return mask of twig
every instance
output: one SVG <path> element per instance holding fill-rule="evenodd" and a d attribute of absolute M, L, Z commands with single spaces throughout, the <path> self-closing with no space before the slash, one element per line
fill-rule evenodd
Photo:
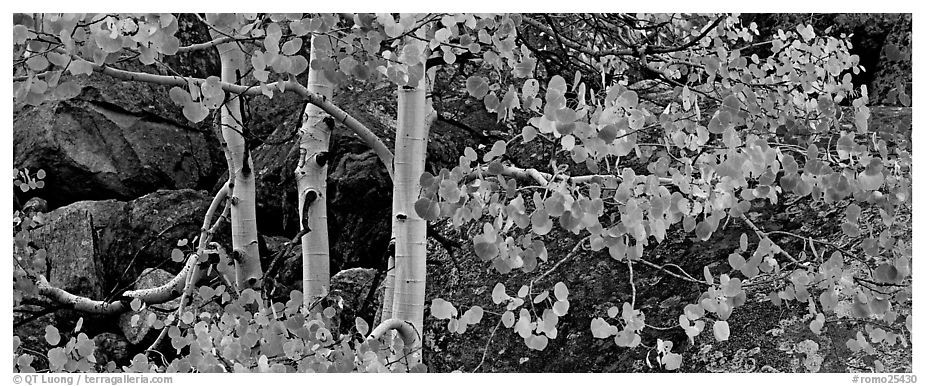
<path fill-rule="evenodd" d="M 629 280 L 632 292 L 632 296 L 631 307 L 635 309 L 636 289 L 634 282 L 634 276 L 632 259 L 628 258 L 627 260 L 627 264 L 629 272 Z"/>
<path fill-rule="evenodd" d="M 585 237 L 577 242 L 567 255 L 547 271 L 536 278 L 531 280 L 531 286 L 535 282 L 539 281 L 550 274 L 554 271 L 561 265 L 568 260 L 574 256 L 578 250 L 589 237 Z"/>
<path fill-rule="evenodd" d="M 786 251 L 769 238 L 766 233 L 761 230 L 749 219 L 745 216 L 740 216 L 746 223 L 750 228 L 752 228 L 759 237 L 767 239 L 771 242 L 772 246 L 777 247 L 781 254 L 787 258 L 792 262 L 800 266 L 800 262 L 793 257 Z"/>
<path fill-rule="evenodd" d="M 474 373 L 481 367 L 484 362 L 486 358 L 489 347 L 493 339 L 495 334 L 499 328 L 502 324 L 502 319 L 500 318 L 498 322 L 492 331 L 490 336 L 484 348 L 483 353 L 481 360 L 477 366 L 471 371 Z"/>
<path fill-rule="evenodd" d="M 680 267 L 674 264 L 668 264 L 661 266 L 641 258 L 634 261 L 639 262 L 652 268 L 659 270 L 663 272 L 679 279 L 699 284 L 706 285 L 710 286 L 712 284 L 705 281 L 696 279 L 692 277 Z M 667 266 L 675 266 L 682 272 L 687 276 L 680 275 L 663 268 Z"/>

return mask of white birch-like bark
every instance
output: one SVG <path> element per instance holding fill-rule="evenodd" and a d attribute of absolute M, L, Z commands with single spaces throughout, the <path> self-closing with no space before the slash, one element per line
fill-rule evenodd
<path fill-rule="evenodd" d="M 298 196 L 298 206 L 300 222 L 303 270 L 303 286 L 304 306 L 309 307 L 327 294 L 330 286 L 330 261 L 327 222 L 327 195 L 326 184 L 331 121 L 327 113 L 314 104 L 307 104 L 299 134 L 300 157 L 295 172 Z M 325 78 L 323 71 L 314 70 L 310 65 L 307 84 L 308 91 L 331 100 L 333 91 L 332 83 Z M 318 55 L 316 40 L 329 38 L 312 36 L 310 58 L 313 62 Z M 306 197 L 312 200 L 306 208 Z"/>
<path fill-rule="evenodd" d="M 398 115 L 395 154 L 395 173 L 393 199 L 393 209 L 395 236 L 395 276 L 392 318 L 406 321 L 412 324 L 419 335 L 422 331 L 426 272 L 426 222 L 415 212 L 414 203 L 419 199 L 420 185 L 420 178 L 424 171 L 428 135 L 426 121 L 428 110 L 425 102 L 426 92 L 426 79 L 421 79 L 416 87 L 410 89 L 401 85 L 398 89 Z"/>
<path fill-rule="evenodd" d="M 230 95 L 220 109 L 222 134 L 231 157 L 230 175 L 234 175 L 233 188 L 234 193 L 231 203 L 232 253 L 235 258 L 236 282 L 239 291 L 248 288 L 259 289 L 262 276 L 257 237 L 255 196 L 256 184 L 252 161 L 243 134 L 240 100 L 238 95 Z M 246 56 L 237 44 L 227 43 L 218 46 L 221 65 L 221 82 L 237 83 L 239 74 L 244 74 Z M 227 35 L 233 34 L 230 28 L 218 28 Z M 213 39 L 224 35 L 212 29 Z"/>

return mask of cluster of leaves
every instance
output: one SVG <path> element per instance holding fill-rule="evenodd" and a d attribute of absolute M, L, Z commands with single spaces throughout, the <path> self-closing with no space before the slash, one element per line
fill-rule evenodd
<path fill-rule="evenodd" d="M 909 245 L 899 239 L 893 218 L 899 208 L 910 204 L 910 151 L 868 130 L 867 88 L 854 89 L 851 78 L 863 71 L 844 37 L 818 36 L 812 27 L 803 25 L 793 31 L 779 31 L 766 42 L 755 43 L 756 25 L 739 26 L 732 15 L 689 48 L 651 57 L 647 67 L 672 87 L 667 99 L 658 104 L 644 100 L 633 88 L 615 83 L 596 93 L 576 74 L 571 85 L 559 74 L 543 82 L 510 66 L 515 77 L 526 77 L 521 87 L 507 87 L 503 113 L 492 90 L 506 89 L 504 81 L 475 74 L 466 81 L 467 92 L 502 119 L 513 118 L 507 113 L 519 108 L 529 116 L 520 136 L 524 143 L 539 137 L 558 145 L 558 150 L 596 175 L 570 176 L 567 170 L 578 167 L 550 160 L 550 172 L 534 173 L 503 161 L 511 141 L 498 141 L 480 157 L 475 150 L 467 148 L 457 167 L 421 177 L 422 195 L 415 209 L 425 219 L 449 218 L 456 227 L 473 222 L 483 231 L 472 239 L 476 255 L 504 274 L 516 268 L 529 273 L 547 259 L 543 240 L 557 221 L 562 229 L 589 236 L 592 251 L 606 248 L 617 261 L 640 260 L 651 236 L 659 243 L 675 223 L 702 240 L 708 240 L 726 218 L 744 218 L 757 200 L 773 203 L 805 197 L 828 204 L 850 201 L 843 229 L 847 237 L 864 237 L 857 224 L 862 205 L 879 211 L 883 224 L 869 224 L 869 234 L 880 234 L 861 241 L 865 256 L 844 267 L 838 245 L 826 260 L 813 249 L 813 257 L 802 251 L 799 262 L 764 234 L 748 260 L 740 254 L 746 251 L 745 237 L 739 251 L 729 256 L 729 265 L 743 276 L 721 275 L 718 285 L 705 268 L 706 291 L 678 319 L 691 339 L 703 331 L 707 312 L 715 315 L 712 327 L 717 341 L 730 336 L 729 315 L 746 301 L 745 287 L 771 281 L 775 290 L 768 294 L 773 302 L 796 301 L 808 304 L 812 331 L 820 333 L 827 315 L 893 324 L 898 316 L 890 304 L 909 299 Z M 619 345 L 634 346 L 636 310 L 626 303 L 621 330 L 598 317 L 592 324 L 593 335 L 603 338 L 614 336 Z M 649 174 L 639 175 L 639 168 L 613 167 L 636 157 Z M 877 330 L 878 341 L 902 337 L 902 333 Z M 771 45 L 768 57 L 752 53 L 756 45 Z M 863 347 L 864 337 L 847 342 L 852 349 Z M 836 311 L 850 298 L 851 315 Z M 617 54 L 601 54 L 596 58 L 605 64 Z M 499 61 L 488 65 L 491 70 L 501 70 Z M 592 56 L 591 49 L 580 47 L 576 50 Z M 841 105 L 851 104 L 848 118 Z M 518 185 L 526 180 L 537 185 Z"/>
<path fill-rule="evenodd" d="M 521 286 L 515 296 L 507 295 L 505 285 L 497 282 L 492 292 L 492 299 L 493 303 L 504 307 L 501 312 L 492 312 L 500 317 L 499 324 L 512 330 L 524 339 L 526 346 L 533 350 L 542 350 L 546 348 L 550 339 L 555 339 L 558 334 L 557 326 L 559 322 L 559 318 L 565 316 L 569 311 L 568 289 L 563 282 L 557 282 L 553 288 L 553 298 L 549 290 L 545 290 L 538 293 L 533 293 L 533 284 Z M 468 325 L 476 324 L 480 322 L 485 312 L 481 306 L 473 306 L 457 319 L 458 311 L 452 303 L 440 298 L 432 299 L 430 308 L 431 316 L 440 319 L 449 319 L 448 330 L 455 333 L 465 333 Z M 545 304 L 547 308 L 541 309 Z"/>
<path fill-rule="evenodd" d="M 13 289 L 14 307 L 19 305 L 24 297 L 37 294 L 37 287 L 30 276 L 30 272 L 46 272 L 47 266 L 47 251 L 43 248 L 38 248 L 31 243 L 32 237 L 31 230 L 44 224 L 43 213 L 27 207 L 13 212 Z M 44 188 L 46 174 L 44 170 L 40 169 L 33 176 L 28 169 L 18 170 L 14 169 L 13 186 L 24 193 L 36 189 Z"/>
<path fill-rule="evenodd" d="M 24 69 L 26 80 L 14 84 L 14 95 L 17 101 L 36 105 L 47 99 L 69 99 L 79 94 L 80 88 L 74 80 L 62 81 L 65 74 L 77 75 L 93 73 L 93 65 L 112 65 L 122 59 L 120 53 L 129 52 L 143 64 L 154 64 L 160 55 L 172 55 L 178 52 L 180 41 L 175 35 L 179 27 L 177 17 L 168 13 L 118 16 L 103 14 L 17 14 L 14 21 L 13 36 L 16 58 L 13 66 Z"/>
<path fill-rule="evenodd" d="M 33 176 L 26 167 L 22 170 L 14 170 L 13 177 L 13 185 L 19 189 L 23 193 L 33 190 L 43 188 L 45 184 L 44 180 L 46 176 L 46 172 L 42 169 L 39 169 Z"/>
<path fill-rule="evenodd" d="M 48 372 L 92 372 L 97 363 L 94 353 L 96 346 L 95 342 L 84 333 L 80 332 L 83 322 L 82 317 L 78 322 L 71 336 L 66 343 L 62 341 L 61 335 L 55 326 L 46 325 L 44 339 L 52 347 L 47 353 Z M 37 372 L 32 365 L 36 358 L 35 356 L 26 352 L 20 347 L 22 343 L 18 336 L 14 336 L 14 372 Z M 109 364 L 109 370 L 113 369 L 115 365 Z M 58 345 L 64 343 L 63 347 Z"/>
<path fill-rule="evenodd" d="M 369 325 L 358 317 L 350 334 L 338 336 L 336 331 L 328 328 L 337 322 L 338 310 L 329 306 L 319 312 L 309 313 L 302 304 L 302 293 L 293 291 L 288 302 L 266 305 L 258 292 L 248 289 L 237 295 L 228 294 L 222 286 L 214 289 L 204 285 L 198 292 L 206 300 L 222 304 L 220 311 L 188 310 L 178 316 L 172 313 L 162 320 L 154 313 L 148 314 L 155 329 L 166 329 L 171 352 L 163 353 L 153 350 L 135 355 L 129 364 L 119 367 L 114 363 L 99 364 L 94 356 L 95 342 L 80 331 L 80 322 L 65 346 L 57 347 L 62 341 L 59 331 L 53 326 L 46 326 L 45 340 L 53 347 L 46 355 L 50 371 L 59 372 L 372 372 L 422 372 L 428 369 L 422 364 L 410 365 L 405 355 L 404 342 L 398 337 L 387 336 L 380 340 L 367 339 Z M 34 351 L 20 346 L 19 338 L 15 336 L 16 371 L 33 372 Z M 136 300 L 132 305 L 134 311 L 147 306 Z"/>

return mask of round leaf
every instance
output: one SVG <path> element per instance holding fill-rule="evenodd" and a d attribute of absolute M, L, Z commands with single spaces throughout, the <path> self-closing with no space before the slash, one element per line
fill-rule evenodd
<path fill-rule="evenodd" d="M 716 321 L 713 325 L 713 329 L 714 337 L 719 341 L 724 341 L 728 339 L 730 334 L 729 326 L 727 321 Z"/>

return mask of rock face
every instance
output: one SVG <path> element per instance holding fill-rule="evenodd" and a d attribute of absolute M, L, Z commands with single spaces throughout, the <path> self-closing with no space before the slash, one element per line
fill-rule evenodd
<path fill-rule="evenodd" d="M 340 315 L 342 332 L 345 333 L 354 326 L 355 317 L 363 318 L 371 326 L 375 318 L 375 314 L 380 305 L 380 298 L 376 295 L 383 292 L 382 286 L 377 286 L 374 296 L 369 296 L 377 270 L 364 268 L 353 268 L 338 272 L 331 279 L 331 294 L 340 296 L 343 301 L 343 308 Z M 364 304 L 369 299 L 371 304 Z"/>
<path fill-rule="evenodd" d="M 25 107 L 14 119 L 14 168 L 44 169 L 48 172 L 45 187 L 35 192 L 47 199 L 53 208 L 76 201 L 91 199 L 131 199 L 161 189 L 210 189 L 225 170 L 225 163 L 214 134 L 210 131 L 175 122 L 158 116 L 127 110 L 123 107 L 92 97 L 99 90 L 87 85 L 84 98 L 48 102 L 36 107 Z"/>
<path fill-rule="evenodd" d="M 47 275 L 50 283 L 73 293 L 98 299 L 108 296 L 115 289 L 125 286 L 140 275 L 145 268 L 161 266 L 177 272 L 182 264 L 170 261 L 170 252 L 179 239 L 196 237 L 211 199 L 205 192 L 189 190 L 173 191 L 159 191 L 129 202 L 123 202 L 114 200 L 77 202 L 46 214 L 46 224 L 32 231 L 32 239 L 38 247 L 46 249 L 48 270 Z"/>
<path fill-rule="evenodd" d="M 388 218 L 391 211 L 391 183 L 383 165 L 369 147 L 344 126 L 337 125 L 331 136 L 329 149 L 333 157 L 329 165 L 327 199 L 332 273 L 342 268 L 361 266 L 378 266 L 382 251 L 388 243 L 390 228 Z M 280 123 L 275 131 L 252 153 L 257 174 L 258 230 L 263 234 L 291 237 L 298 232 L 297 202 L 294 174 L 298 153 L 296 131 L 301 123 L 300 117 L 305 105 L 292 106 L 291 95 L 284 94 L 273 97 L 280 108 L 271 112 L 267 106 L 260 109 L 271 117 L 276 116 Z M 389 147 L 394 133 L 364 109 L 364 105 L 357 93 L 345 91 L 335 95 L 334 102 L 380 136 Z"/>

